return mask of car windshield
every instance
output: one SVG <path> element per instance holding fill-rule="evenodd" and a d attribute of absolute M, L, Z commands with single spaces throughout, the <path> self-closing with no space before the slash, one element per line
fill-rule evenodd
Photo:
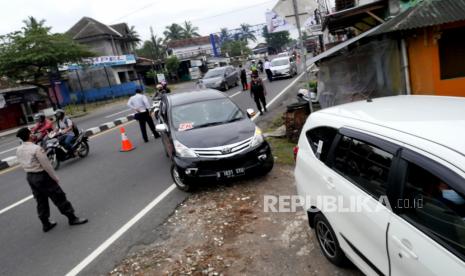
<path fill-rule="evenodd" d="M 242 111 L 230 100 L 226 98 L 227 99 L 218 99 L 192 103 L 173 107 L 172 112 L 172 117 L 173 127 L 179 131 L 185 131 L 191 129 L 200 128 L 209 126 L 218 125 L 240 120 L 244 118 Z"/>
<path fill-rule="evenodd" d="M 223 76 L 225 72 L 225 69 L 223 68 L 219 69 L 214 69 L 210 70 L 205 74 L 204 78 L 213 78 Z"/>
<path fill-rule="evenodd" d="M 287 65 L 289 64 L 289 60 L 287 59 L 274 59 L 276 60 L 272 60 L 271 65 L 274 66 L 280 66 Z"/>

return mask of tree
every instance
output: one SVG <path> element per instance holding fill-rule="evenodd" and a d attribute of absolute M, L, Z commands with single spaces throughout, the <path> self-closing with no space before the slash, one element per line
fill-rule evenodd
<path fill-rule="evenodd" d="M 178 24 L 176 23 L 174 23 L 166 27 L 164 33 L 163 33 L 165 37 L 165 41 L 169 41 L 182 39 L 184 37 L 183 34 L 184 29 Z"/>
<path fill-rule="evenodd" d="M 288 31 L 284 31 L 272 33 L 269 33 L 267 28 L 266 25 L 263 29 L 262 34 L 265 39 L 265 40 L 268 45 L 268 47 L 275 49 L 277 51 L 281 51 L 284 46 L 290 42 L 290 35 Z"/>
<path fill-rule="evenodd" d="M 222 44 L 222 45 L 221 49 L 222 53 L 226 53 L 231 57 L 243 56 L 247 56 L 251 53 L 251 49 L 247 47 L 247 42 L 242 40 L 231 40 L 233 41 L 228 41 Z"/>
<path fill-rule="evenodd" d="M 220 31 L 220 39 L 221 43 L 224 43 L 232 40 L 231 34 L 230 34 L 228 29 L 226 28 L 221 28 Z"/>
<path fill-rule="evenodd" d="M 24 21 L 25 25 L 20 31 L 16 31 L 0 37 L 0 76 L 8 78 L 13 81 L 24 84 L 33 84 L 46 90 L 48 88 L 41 84 L 47 80 L 49 72 L 57 72 L 58 66 L 65 63 L 72 62 L 81 62 L 83 58 L 94 56 L 92 52 L 83 46 L 76 43 L 69 37 L 63 34 L 53 33 L 50 32 L 51 28 L 44 26 L 45 20 L 37 21 L 34 17 L 30 17 Z"/>
<path fill-rule="evenodd" d="M 180 63 L 179 59 L 176 56 L 172 55 L 166 59 L 165 64 L 166 68 L 170 74 L 177 76 Z"/>
<path fill-rule="evenodd" d="M 199 28 L 192 25 L 193 24 L 189 21 L 185 21 L 184 24 L 184 25 L 182 28 L 182 35 L 185 40 L 187 38 L 200 37 L 200 35 L 198 32 Z"/>
<path fill-rule="evenodd" d="M 141 42 L 140 36 L 137 31 L 136 32 L 135 26 L 131 26 L 128 33 L 128 36 L 132 38 L 133 40 L 134 38 L 134 45 L 139 45 Z"/>
<path fill-rule="evenodd" d="M 240 25 L 240 39 L 246 41 L 244 42 L 248 42 L 248 40 L 255 42 L 257 41 L 257 39 L 252 30 L 250 30 L 251 25 L 247 24 L 244 23 Z"/>

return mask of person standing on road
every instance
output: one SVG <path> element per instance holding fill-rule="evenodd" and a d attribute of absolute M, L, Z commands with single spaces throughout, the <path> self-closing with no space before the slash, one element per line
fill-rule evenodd
<path fill-rule="evenodd" d="M 26 127 L 19 129 L 16 136 L 24 142 L 17 149 L 17 158 L 19 163 L 27 174 L 27 179 L 37 204 L 37 210 L 39 218 L 42 223 L 44 232 L 48 232 L 58 224 L 49 220 L 50 214 L 49 201 L 49 197 L 62 214 L 68 218 L 69 225 L 78 225 L 88 223 L 87 219 L 77 217 L 73 207 L 67 199 L 65 194 L 59 185 L 59 179 L 56 175 L 54 170 L 43 149 L 32 142 L 32 138 L 30 130 Z"/>
<path fill-rule="evenodd" d="M 239 65 L 240 75 L 241 82 L 243 89 L 243 91 L 247 90 L 248 83 L 247 82 L 247 73 L 245 69 L 242 65 Z"/>
<path fill-rule="evenodd" d="M 267 112 L 266 101 L 266 91 L 263 83 L 261 79 L 256 75 L 252 75 L 252 79 L 250 87 L 250 92 L 256 104 L 257 108 L 260 112 L 261 115 L 263 115 L 262 105 L 265 112 Z"/>
<path fill-rule="evenodd" d="M 267 77 L 268 81 L 271 82 L 272 82 L 273 78 L 271 68 L 271 62 L 267 59 L 265 59 L 264 67 Z"/>
<path fill-rule="evenodd" d="M 161 136 L 155 131 L 155 126 L 153 120 L 150 115 L 149 109 L 151 108 L 148 98 L 142 94 L 142 89 L 136 89 L 136 94 L 131 97 L 128 102 L 127 105 L 136 112 L 134 117 L 139 123 L 143 139 L 147 144 L 148 140 L 146 126 L 147 123 L 152 132 L 155 138 L 159 138 Z"/>

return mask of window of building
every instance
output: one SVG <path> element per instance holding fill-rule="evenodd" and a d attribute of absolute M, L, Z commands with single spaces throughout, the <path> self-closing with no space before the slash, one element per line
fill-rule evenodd
<path fill-rule="evenodd" d="M 127 77 L 126 72 L 118 72 L 118 76 L 120 80 L 121 83 L 125 83 L 128 82 L 128 78 Z"/>
<path fill-rule="evenodd" d="M 408 163 L 408 170 L 407 179 L 404 191 L 404 199 L 409 201 L 409 206 L 415 206 L 415 208 L 409 208 L 405 209 L 401 216 L 417 224 L 428 235 L 451 248 L 459 254 L 465 257 L 465 196 L 457 191 L 447 183 L 428 171 L 412 163 Z"/>
<path fill-rule="evenodd" d="M 448 79 L 461 77 L 465 77 L 465 28 L 458 29 L 443 30 L 441 37 L 438 41 L 440 63 L 440 67 L 441 79 Z"/>
<path fill-rule="evenodd" d="M 318 127 L 308 131 L 306 134 L 309 143 L 316 157 L 320 159 L 323 163 L 326 161 L 330 148 L 337 133 L 336 129 L 329 127 Z"/>
<path fill-rule="evenodd" d="M 376 199 L 383 195 L 387 195 L 387 185 L 389 173 L 391 166 L 393 155 L 372 145 L 349 137 L 343 136 L 335 150 L 334 169 L 372 196 Z"/>
<path fill-rule="evenodd" d="M 137 80 L 136 73 L 133 71 L 128 71 L 129 76 L 129 80 L 132 81 Z"/>

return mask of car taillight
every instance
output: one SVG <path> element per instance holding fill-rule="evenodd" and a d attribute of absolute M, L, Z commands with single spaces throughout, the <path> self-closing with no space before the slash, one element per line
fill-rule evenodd
<path fill-rule="evenodd" d="M 296 145 L 293 149 L 294 156 L 294 160 L 296 160 L 299 149 L 298 145 Z"/>

